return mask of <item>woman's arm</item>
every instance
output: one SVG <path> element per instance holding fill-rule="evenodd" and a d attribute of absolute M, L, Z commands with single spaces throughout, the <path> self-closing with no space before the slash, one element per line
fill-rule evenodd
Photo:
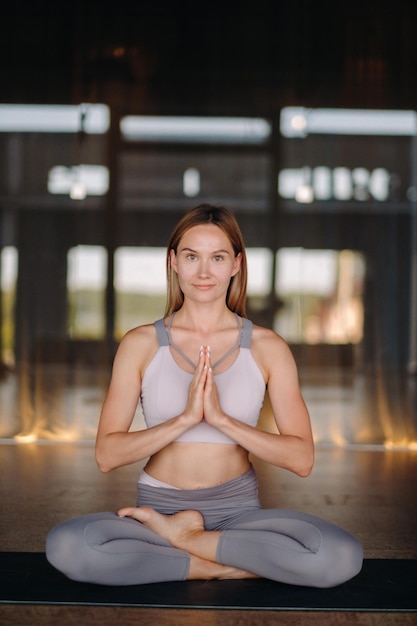
<path fill-rule="evenodd" d="M 252 353 L 265 377 L 274 417 L 278 430 L 278 434 L 266 432 L 243 423 L 224 414 L 221 409 L 212 373 L 209 373 L 206 386 L 205 419 L 258 458 L 302 476 L 309 476 L 314 460 L 314 446 L 309 415 L 299 387 L 297 368 L 288 346 L 275 332 L 255 326 L 252 344 Z"/>
<path fill-rule="evenodd" d="M 139 327 L 127 333 L 121 342 L 115 357 L 110 384 L 101 412 L 96 441 L 96 459 L 99 469 L 104 472 L 146 459 L 174 441 L 189 428 L 202 419 L 203 411 L 203 362 L 201 358 L 198 368 L 190 387 L 189 401 L 184 413 L 154 427 L 130 432 L 140 395 L 142 375 L 158 348 L 154 325 Z"/>

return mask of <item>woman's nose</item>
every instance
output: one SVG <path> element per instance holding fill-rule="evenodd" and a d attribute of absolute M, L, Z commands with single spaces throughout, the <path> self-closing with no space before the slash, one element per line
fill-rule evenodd
<path fill-rule="evenodd" d="M 204 260 L 202 259 L 199 264 L 199 275 L 204 276 L 208 276 L 210 273 L 209 264 L 209 260 Z"/>

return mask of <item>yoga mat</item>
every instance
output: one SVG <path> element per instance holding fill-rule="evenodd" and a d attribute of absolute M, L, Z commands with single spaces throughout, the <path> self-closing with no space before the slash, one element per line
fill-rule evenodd
<path fill-rule="evenodd" d="M 391 559 L 366 559 L 359 575 L 350 581 L 332 589 L 319 589 L 293 586 L 262 579 L 173 582 L 122 587 L 110 587 L 71 581 L 50 566 L 43 553 L 2 552 L 0 556 L 0 603 L 17 604 L 125 606 L 164 608 L 283 610 L 374 611 L 417 612 L 417 560 Z"/>

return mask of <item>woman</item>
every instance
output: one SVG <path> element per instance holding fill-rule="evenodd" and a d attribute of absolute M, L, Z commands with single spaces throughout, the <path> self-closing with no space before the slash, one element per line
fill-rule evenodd
<path fill-rule="evenodd" d="M 102 409 L 96 443 L 96 460 L 102 472 L 148 459 L 138 482 L 137 507 L 124 507 L 116 513 L 102 513 L 83 516 L 60 524 L 49 533 L 47 544 L 48 561 L 72 579 L 110 585 L 127 585 L 176 580 L 263 577 L 291 584 L 324 587 L 336 586 L 356 575 L 362 567 L 362 548 L 354 537 L 337 526 L 310 515 L 290 511 L 262 509 L 258 500 L 256 476 L 249 460 L 249 454 L 306 478 L 311 472 L 314 454 L 310 419 L 299 388 L 296 367 L 287 344 L 271 330 L 253 325 L 245 316 L 247 265 L 242 235 L 234 216 L 224 208 L 201 205 L 184 216 L 175 228 L 167 249 L 168 298 L 164 319 L 134 329 L 125 335 L 116 354 L 109 390 Z M 263 432 L 256 427 L 267 386 L 278 433 Z M 147 426 L 146 430 L 130 431 L 135 410 L 140 400 Z"/>

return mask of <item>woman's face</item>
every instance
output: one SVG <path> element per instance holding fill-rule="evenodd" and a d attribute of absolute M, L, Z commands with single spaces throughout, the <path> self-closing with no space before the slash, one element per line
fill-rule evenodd
<path fill-rule="evenodd" d="M 211 302 L 220 298 L 225 299 L 230 280 L 240 270 L 241 254 L 235 255 L 233 248 L 226 234 L 217 226 L 213 224 L 205 224 L 192 227 L 184 234 L 179 243 L 176 255 L 174 250 L 170 250 L 171 266 L 178 276 L 179 284 L 185 298 L 203 302 Z"/>

